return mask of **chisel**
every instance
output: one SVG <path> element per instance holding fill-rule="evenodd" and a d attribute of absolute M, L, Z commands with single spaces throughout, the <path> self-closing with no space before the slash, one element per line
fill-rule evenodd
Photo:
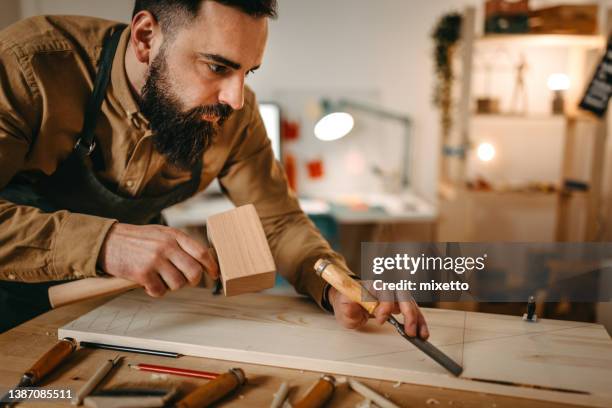
<path fill-rule="evenodd" d="M 232 368 L 226 373 L 220 375 L 216 378 L 197 388 L 175 404 L 175 408 L 200 408 L 207 407 L 243 386 L 247 381 L 244 371 L 239 368 Z"/>
<path fill-rule="evenodd" d="M 335 387 L 335 377 L 328 375 L 324 375 L 319 380 L 302 399 L 294 404 L 288 404 L 289 407 L 294 408 L 319 408 L 323 406 L 332 398 Z"/>
<path fill-rule="evenodd" d="M 359 304 L 372 316 L 379 303 L 375 300 L 363 300 L 362 295 L 362 291 L 367 291 L 364 287 L 339 268 L 326 259 L 319 259 L 315 265 L 315 271 L 320 276 L 338 291 L 346 296 L 351 300 Z M 457 377 L 462 373 L 463 368 L 440 350 L 427 341 L 416 337 L 411 337 L 406 334 L 404 330 L 404 325 L 392 316 L 390 316 L 387 321 L 394 326 L 400 335 L 443 367 Z"/>
<path fill-rule="evenodd" d="M 61 340 L 57 343 L 36 362 L 30 369 L 25 372 L 16 388 L 32 387 L 36 385 L 45 377 L 61 364 L 73 353 L 76 348 L 76 341 L 71 338 L 66 338 Z M 12 406 L 15 402 L 0 402 L 0 408 Z M 10 391 L 0 401 L 5 401 L 9 399 Z"/>

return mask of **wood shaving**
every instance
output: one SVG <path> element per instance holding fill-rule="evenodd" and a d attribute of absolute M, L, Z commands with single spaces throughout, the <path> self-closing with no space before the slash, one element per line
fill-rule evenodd
<path fill-rule="evenodd" d="M 154 380 L 168 380 L 168 375 L 166 374 L 159 374 L 155 373 L 157 374 L 151 374 L 151 379 Z"/>
<path fill-rule="evenodd" d="M 439 401 L 433 398 L 429 398 L 426 402 L 427 405 L 439 405 L 440 403 Z"/>
<path fill-rule="evenodd" d="M 399 381 L 393 385 L 393 388 L 398 388 L 403 384 L 401 383 L 403 382 Z"/>
<path fill-rule="evenodd" d="M 348 382 L 348 378 L 343 376 L 341 377 L 337 377 L 336 380 L 336 384 L 346 384 Z"/>

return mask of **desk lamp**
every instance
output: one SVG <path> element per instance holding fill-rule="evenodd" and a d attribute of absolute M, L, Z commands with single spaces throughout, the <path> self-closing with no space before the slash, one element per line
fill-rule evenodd
<path fill-rule="evenodd" d="M 319 139 L 325 141 L 330 141 L 337 140 L 347 135 L 352 131 L 355 122 L 353 116 L 345 110 L 349 110 L 363 113 L 383 119 L 398 122 L 404 127 L 404 145 L 402 161 L 401 182 L 401 186 L 403 190 L 409 189 L 410 181 L 409 167 L 411 140 L 411 121 L 408 116 L 397 113 L 381 108 L 362 103 L 344 99 L 341 99 L 335 102 L 325 99 L 320 102 L 323 109 L 324 115 L 316 124 L 314 130 L 315 136 Z"/>

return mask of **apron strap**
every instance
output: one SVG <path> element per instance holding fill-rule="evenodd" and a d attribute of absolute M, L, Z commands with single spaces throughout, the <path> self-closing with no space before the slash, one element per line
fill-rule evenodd
<path fill-rule="evenodd" d="M 113 60 L 122 34 L 126 26 L 122 24 L 114 31 L 112 35 L 105 40 L 101 57 L 100 67 L 95 79 L 93 92 L 86 106 L 83 127 L 74 148 L 75 153 L 82 157 L 90 156 L 95 149 L 96 145 L 95 137 L 94 133 L 97 121 L 106 93 L 110 80 Z M 97 169 L 104 169 L 104 162 L 99 148 L 92 158 L 94 165 Z"/>

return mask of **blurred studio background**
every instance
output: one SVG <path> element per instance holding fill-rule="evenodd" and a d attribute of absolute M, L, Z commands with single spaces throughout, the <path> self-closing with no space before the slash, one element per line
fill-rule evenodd
<path fill-rule="evenodd" d="M 247 81 L 259 98 L 268 133 L 304 209 L 355 271 L 359 270 L 360 242 L 371 241 L 547 242 L 566 241 L 612 241 L 612 155 L 607 117 L 601 105 L 607 103 L 605 71 L 602 84 L 589 87 L 607 49 L 607 38 L 612 26 L 612 0 L 589 1 L 517 0 L 307 0 L 279 0 L 279 19 L 271 22 L 268 48 L 262 69 Z M 70 14 L 89 15 L 128 22 L 134 2 L 123 0 L 2 0 L 0 7 L 0 28 L 23 18 L 41 14 Z M 214 185 L 205 194 L 169 210 L 166 215 L 173 225 L 187 229 L 201 225 L 208 216 L 231 206 Z M 612 304 L 578 304 L 560 302 L 538 306 L 540 316 L 602 322 L 612 331 Z M 525 305 L 476 305 L 467 303 L 443 306 L 522 314 Z M 584 99 L 589 109 L 578 108 Z M 600 285 L 611 285 L 609 278 Z"/>

